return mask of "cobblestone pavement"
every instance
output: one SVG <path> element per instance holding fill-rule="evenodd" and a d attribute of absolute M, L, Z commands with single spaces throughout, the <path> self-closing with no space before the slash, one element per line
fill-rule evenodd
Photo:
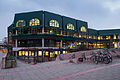
<path fill-rule="evenodd" d="M 86 62 L 78 64 L 70 63 L 69 64 L 68 60 L 64 61 L 57 61 L 41 63 L 34 65 L 29 64 L 25 64 L 24 62 L 17 60 L 17 64 L 18 64 L 16 68 L 6 69 L 1 69 L 0 72 L 0 80 L 120 80 L 120 75 L 119 77 L 120 71 L 120 59 L 116 58 L 117 59 L 114 59 L 112 63 L 108 64 L 101 64 L 103 63 L 97 64 L 97 65 L 91 62 Z"/>

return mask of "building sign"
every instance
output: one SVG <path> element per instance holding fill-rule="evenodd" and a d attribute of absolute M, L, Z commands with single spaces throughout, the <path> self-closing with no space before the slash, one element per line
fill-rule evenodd
<path fill-rule="evenodd" d="M 72 30 L 74 30 L 74 25 L 72 24 L 67 24 L 67 29 Z"/>
<path fill-rule="evenodd" d="M 83 26 L 82 26 L 80 31 L 83 32 L 87 32 L 87 29 Z"/>

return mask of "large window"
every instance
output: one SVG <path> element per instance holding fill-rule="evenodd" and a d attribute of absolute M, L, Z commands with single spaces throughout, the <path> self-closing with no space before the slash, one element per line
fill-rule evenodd
<path fill-rule="evenodd" d="M 36 26 L 40 25 L 40 23 L 39 19 L 35 18 L 35 19 L 30 20 L 29 26 Z"/>
<path fill-rule="evenodd" d="M 74 30 L 74 25 L 69 23 L 68 25 L 67 23 L 67 29 L 72 30 Z"/>
<path fill-rule="evenodd" d="M 59 27 L 59 25 L 58 21 L 54 20 L 50 20 L 50 26 L 55 27 Z"/>
<path fill-rule="evenodd" d="M 87 30 L 83 25 L 81 28 L 81 32 L 87 32 Z"/>
<path fill-rule="evenodd" d="M 18 20 L 16 24 L 16 27 L 20 27 L 25 26 L 25 21 L 23 20 Z"/>

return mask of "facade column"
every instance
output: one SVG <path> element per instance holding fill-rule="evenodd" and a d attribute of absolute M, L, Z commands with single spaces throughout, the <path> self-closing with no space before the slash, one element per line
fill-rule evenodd
<path fill-rule="evenodd" d="M 75 47 L 77 47 L 77 42 L 75 40 Z M 77 37 L 76 34 L 75 32 L 75 37 Z"/>
<path fill-rule="evenodd" d="M 18 53 L 17 55 L 17 51 L 15 51 L 15 57 L 17 57 Z"/>
<path fill-rule="evenodd" d="M 18 44 L 17 46 L 17 38 L 15 41 L 15 46 L 17 49 Z"/>
<path fill-rule="evenodd" d="M 97 41 L 96 43 L 96 49 L 97 47 Z"/>
<path fill-rule="evenodd" d="M 42 38 L 42 47 L 44 47 L 44 38 Z M 42 29 L 42 33 L 44 34 L 44 26 Z"/>
<path fill-rule="evenodd" d="M 63 45 L 63 40 L 61 40 L 61 49 L 63 46 L 62 43 Z"/>
<path fill-rule="evenodd" d="M 42 62 L 44 62 L 44 51 L 42 49 Z"/>
<path fill-rule="evenodd" d="M 117 48 L 119 48 L 119 42 L 117 42 Z"/>
<path fill-rule="evenodd" d="M 88 42 L 86 42 L 86 46 L 88 49 Z"/>
<path fill-rule="evenodd" d="M 63 40 L 61 38 L 61 49 L 63 46 Z M 61 36 L 62 34 L 62 28 L 61 30 Z"/>
<path fill-rule="evenodd" d="M 45 24 L 44 26 L 45 19 L 44 18 L 45 18 L 43 13 L 43 24 L 42 30 L 42 34 L 44 34 L 44 30 Z M 44 47 L 44 38 L 42 38 L 42 47 Z"/>
<path fill-rule="evenodd" d="M 86 46 L 88 49 L 88 41 L 86 41 Z M 88 34 L 86 34 L 86 40 L 88 40 Z"/>
<path fill-rule="evenodd" d="M 44 38 L 42 38 L 42 47 L 44 47 Z"/>

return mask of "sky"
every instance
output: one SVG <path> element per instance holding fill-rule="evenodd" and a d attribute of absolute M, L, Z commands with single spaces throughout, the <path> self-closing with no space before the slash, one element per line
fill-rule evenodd
<path fill-rule="evenodd" d="M 15 13 L 29 12 L 43 10 L 43 11 L 47 11 L 62 15 L 74 18 L 80 20 L 82 20 L 88 22 L 88 27 L 94 29 L 100 30 L 101 29 L 120 29 L 120 0 L 0 0 L 0 39 L 1 39 L 7 36 L 7 27 L 13 23 Z"/>

